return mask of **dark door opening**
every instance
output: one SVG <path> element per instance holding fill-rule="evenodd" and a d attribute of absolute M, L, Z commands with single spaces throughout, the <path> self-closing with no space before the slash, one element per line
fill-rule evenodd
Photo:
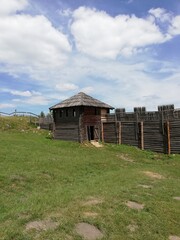
<path fill-rule="evenodd" d="M 87 126 L 88 140 L 89 141 L 94 140 L 94 126 Z"/>

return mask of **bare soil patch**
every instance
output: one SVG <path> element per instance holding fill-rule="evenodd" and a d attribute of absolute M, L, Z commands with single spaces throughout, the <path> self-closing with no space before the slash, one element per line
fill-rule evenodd
<path fill-rule="evenodd" d="M 69 235 L 66 235 L 66 240 L 73 240 L 73 237 Z"/>
<path fill-rule="evenodd" d="M 59 224 L 56 222 L 54 222 L 50 220 L 43 220 L 39 221 L 36 221 L 30 222 L 26 225 L 26 229 L 27 231 L 31 230 L 35 230 L 39 231 L 43 230 L 44 231 L 49 230 L 53 230 L 57 228 Z"/>
<path fill-rule="evenodd" d="M 144 208 L 144 204 L 140 204 L 136 202 L 130 201 L 129 201 L 125 203 L 126 205 L 127 206 L 132 209 L 141 210 Z"/>
<path fill-rule="evenodd" d="M 173 197 L 173 199 L 180 201 L 180 197 Z"/>
<path fill-rule="evenodd" d="M 102 148 L 103 146 L 103 145 L 96 141 L 91 141 L 91 144 L 96 147 L 98 148 Z"/>
<path fill-rule="evenodd" d="M 83 206 L 97 205 L 103 203 L 103 200 L 101 199 L 96 198 L 92 197 L 90 197 L 87 201 L 83 203 Z"/>
<path fill-rule="evenodd" d="M 24 181 L 27 179 L 23 176 L 19 175 L 13 175 L 10 177 L 11 181 Z"/>
<path fill-rule="evenodd" d="M 82 222 L 82 223 L 77 224 L 75 228 L 76 232 L 82 237 L 87 240 L 92 240 L 101 239 L 103 236 L 102 232 L 99 229 L 92 225 L 87 223 Z"/>
<path fill-rule="evenodd" d="M 153 187 L 150 185 L 139 184 L 138 186 L 146 189 L 151 189 Z"/>
<path fill-rule="evenodd" d="M 17 215 L 17 217 L 20 219 L 27 220 L 32 216 L 30 214 L 25 212 L 22 212 Z"/>
<path fill-rule="evenodd" d="M 149 171 L 145 171 L 143 172 L 146 176 L 156 179 L 165 179 L 165 177 L 158 173 L 153 172 Z"/>
<path fill-rule="evenodd" d="M 85 212 L 83 213 L 85 217 L 94 217 L 98 216 L 98 213 L 94 212 Z"/>
<path fill-rule="evenodd" d="M 127 228 L 131 233 L 136 231 L 138 228 L 138 226 L 134 224 L 131 224 L 127 226 Z"/>
<path fill-rule="evenodd" d="M 170 237 L 169 235 L 169 240 L 180 240 L 180 237 L 179 236 L 171 235 Z"/>
<path fill-rule="evenodd" d="M 134 162 L 134 160 L 129 157 L 128 154 L 119 154 L 121 155 L 117 155 L 117 157 L 125 161 L 130 162 Z"/>
<path fill-rule="evenodd" d="M 63 213 L 60 211 L 56 211 L 58 212 L 52 212 L 48 214 L 47 213 L 47 218 L 49 219 L 53 219 L 56 218 L 54 219 L 58 218 L 62 218 L 63 217 Z"/>

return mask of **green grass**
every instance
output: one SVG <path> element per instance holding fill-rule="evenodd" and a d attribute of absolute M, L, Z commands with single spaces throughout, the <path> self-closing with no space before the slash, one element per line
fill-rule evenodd
<path fill-rule="evenodd" d="M 0 114 L 0 127 L 1 131 L 11 130 L 11 131 L 15 130 L 16 131 L 18 130 L 23 131 L 32 130 L 35 126 L 36 121 L 37 123 L 37 118 L 31 116 L 27 117 L 23 116 L 10 116 L 12 117 L 6 116 L 1 116 Z"/>
<path fill-rule="evenodd" d="M 22 131 L 19 127 L 17 130 L 0 131 L 0 239 L 5 240 L 30 240 L 34 239 L 43 240 L 48 240 L 71 239 L 78 240 L 82 239 L 74 230 L 76 224 L 80 222 L 86 222 L 96 226 L 105 234 L 103 239 L 112 240 L 125 240 L 129 239 L 140 240 L 155 240 L 168 239 L 169 235 L 175 235 L 180 236 L 180 202 L 172 198 L 180 195 L 180 155 L 175 155 L 169 156 L 140 150 L 129 146 L 105 145 L 104 148 L 96 148 L 71 142 L 57 141 L 51 140 L 48 136 L 48 132 L 42 131 L 38 131 L 33 128 L 28 128 L 28 131 Z M 59 227 L 55 230 L 41 231 L 26 231 L 26 224 L 32 221 L 40 220 L 49 219 L 59 223 Z M 128 200 L 145 204 L 144 209 L 140 211 L 128 208 L 125 204 Z M 149 171 L 158 173 L 164 176 L 164 179 L 154 179 L 145 175 L 143 171 Z M 91 197 L 102 200 L 102 203 L 95 205 L 83 205 Z M 130 223 L 139 226 L 134 232 L 130 232 L 127 227 Z M 94 212 L 98 214 L 96 217 L 85 216 L 83 212 Z M 146 189 L 139 186 L 141 184 L 149 185 L 153 188 Z M 134 162 L 125 161 L 122 158 L 132 159 Z"/>

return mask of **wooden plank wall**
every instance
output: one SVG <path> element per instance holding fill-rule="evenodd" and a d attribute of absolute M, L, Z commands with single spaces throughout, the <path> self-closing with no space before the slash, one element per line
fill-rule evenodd
<path fill-rule="evenodd" d="M 124 144 L 125 144 L 137 147 L 139 146 L 139 127 L 137 123 L 135 122 L 122 122 L 121 125 L 121 143 Z"/>
<path fill-rule="evenodd" d="M 56 129 L 54 131 L 54 139 L 64 140 L 71 141 L 79 141 L 79 124 L 72 123 L 67 125 L 66 123 L 62 124 L 61 122 L 61 125 L 56 125 Z"/>
<path fill-rule="evenodd" d="M 41 127 L 39 128 L 51 131 L 53 130 L 53 123 L 48 124 L 44 123 L 39 124 L 39 126 Z"/>
<path fill-rule="evenodd" d="M 175 121 L 170 121 L 169 123 L 170 127 L 169 125 L 170 129 L 170 153 L 174 153 L 175 154 L 180 153 L 180 120 L 173 120 Z"/>
<path fill-rule="evenodd" d="M 139 147 L 139 148 L 153 151 L 163 153 L 171 154 L 175 154 L 180 153 L 180 119 L 176 119 L 169 121 L 157 121 L 125 122 L 102 122 L 102 139 L 107 143 L 113 143 L 124 144 Z"/>
<path fill-rule="evenodd" d="M 102 124 L 102 127 L 103 131 L 102 129 L 103 134 L 102 138 L 104 142 L 109 143 L 116 143 L 114 144 L 118 143 L 118 140 L 117 127 L 115 122 L 106 122 Z"/>
<path fill-rule="evenodd" d="M 159 121 L 145 121 L 143 125 L 144 125 L 143 129 L 144 133 L 144 149 L 147 150 L 151 150 L 157 152 L 161 152 L 161 153 L 165 152 L 165 129 L 163 129 L 163 125 L 162 127 Z"/>

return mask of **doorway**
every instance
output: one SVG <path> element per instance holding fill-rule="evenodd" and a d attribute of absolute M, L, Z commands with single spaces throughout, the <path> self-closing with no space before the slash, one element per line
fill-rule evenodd
<path fill-rule="evenodd" d="M 87 133 L 88 137 L 88 141 L 94 140 L 94 126 L 87 126 L 87 131 L 88 135 Z"/>

